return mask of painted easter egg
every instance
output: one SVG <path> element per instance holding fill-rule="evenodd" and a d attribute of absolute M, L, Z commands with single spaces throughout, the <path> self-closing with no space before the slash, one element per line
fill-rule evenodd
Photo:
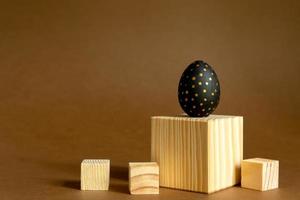
<path fill-rule="evenodd" d="M 179 83 L 178 90 L 178 97 L 180 105 L 187 114 L 192 117 L 205 117 L 211 114 L 215 110 L 219 103 L 220 97 L 220 84 L 217 75 L 210 65 L 209 65 L 203 61 L 197 60 L 189 65 L 185 70 L 182 75 Z"/>

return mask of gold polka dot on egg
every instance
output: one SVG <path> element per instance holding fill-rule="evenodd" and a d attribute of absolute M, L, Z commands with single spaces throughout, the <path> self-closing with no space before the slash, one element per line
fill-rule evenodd
<path fill-rule="evenodd" d="M 180 79 L 178 90 L 178 97 L 180 105 L 185 112 L 192 117 L 205 117 L 214 112 L 219 103 L 220 97 L 220 84 L 217 75 L 211 66 L 203 61 L 197 60 L 189 65 L 184 71 Z"/>

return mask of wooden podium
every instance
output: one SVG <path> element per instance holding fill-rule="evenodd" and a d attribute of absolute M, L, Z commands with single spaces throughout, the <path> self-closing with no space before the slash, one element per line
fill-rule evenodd
<path fill-rule="evenodd" d="M 204 118 L 194 118 L 183 115 L 177 116 L 155 116 L 151 118 L 151 160 L 158 163 L 160 170 L 160 186 L 198 192 L 211 193 L 234 185 L 240 183 L 241 177 L 241 163 L 243 159 L 243 117 L 236 116 L 211 115 Z"/>

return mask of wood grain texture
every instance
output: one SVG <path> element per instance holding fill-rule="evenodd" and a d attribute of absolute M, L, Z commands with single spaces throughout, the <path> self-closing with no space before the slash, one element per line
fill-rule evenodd
<path fill-rule="evenodd" d="M 274 189 L 278 188 L 279 182 L 279 161 L 275 160 L 266 159 L 260 158 L 253 158 L 251 159 L 247 159 L 242 161 L 242 179 L 241 186 L 245 188 L 253 189 L 263 191 Z"/>
<path fill-rule="evenodd" d="M 81 166 L 81 190 L 108 190 L 109 186 L 110 163 L 110 160 L 101 160 L 91 159 L 87 159 L 82 161 Z"/>
<path fill-rule="evenodd" d="M 129 190 L 131 194 L 159 194 L 159 168 L 156 162 L 130 162 L 129 165 Z"/>
<path fill-rule="evenodd" d="M 243 117 L 235 116 L 210 115 L 204 118 L 193 118 L 185 116 L 156 116 L 151 118 L 151 160 L 157 162 L 160 167 L 160 186 L 199 192 L 210 193 L 232 186 L 240 182 L 240 167 L 243 156 Z"/>

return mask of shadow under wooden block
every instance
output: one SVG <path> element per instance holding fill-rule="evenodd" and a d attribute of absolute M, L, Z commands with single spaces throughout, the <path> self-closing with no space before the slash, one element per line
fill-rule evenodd
<path fill-rule="evenodd" d="M 241 186 L 245 188 L 263 191 L 274 189 L 278 188 L 279 176 L 279 161 L 275 160 L 266 159 L 260 158 L 254 158 L 250 159 L 247 159 L 242 161 L 242 181 Z"/>
<path fill-rule="evenodd" d="M 110 160 L 109 160 L 87 159 L 82 161 L 81 166 L 81 190 L 108 190 L 109 184 Z"/>
<path fill-rule="evenodd" d="M 128 166 L 124 167 L 125 166 L 113 166 L 113 164 L 110 168 L 110 177 L 116 179 L 122 180 L 126 180 L 127 182 L 128 178 Z"/>
<path fill-rule="evenodd" d="M 156 162 L 130 162 L 129 165 L 129 190 L 131 194 L 159 194 L 159 168 Z"/>
<path fill-rule="evenodd" d="M 179 116 L 156 116 L 151 118 L 151 161 L 157 162 L 160 168 L 160 186 L 191 191 L 210 193 L 224 189 L 240 183 L 240 169 L 243 158 L 243 117 L 237 116 L 212 115 L 202 118 L 198 118 L 183 115 Z"/>

